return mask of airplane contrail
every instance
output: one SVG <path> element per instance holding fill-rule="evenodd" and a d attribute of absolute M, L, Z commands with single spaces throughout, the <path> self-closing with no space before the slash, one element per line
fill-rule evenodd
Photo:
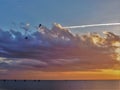
<path fill-rule="evenodd" d="M 94 27 L 107 26 L 116 26 L 120 25 L 120 23 L 107 23 L 103 24 L 94 24 L 86 25 L 74 26 L 67 26 L 62 28 L 72 29 L 77 28 L 81 28 Z"/>

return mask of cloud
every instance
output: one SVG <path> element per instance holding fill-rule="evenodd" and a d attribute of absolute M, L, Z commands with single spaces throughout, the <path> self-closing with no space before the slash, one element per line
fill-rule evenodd
<path fill-rule="evenodd" d="M 111 68 L 114 69 L 119 69 L 120 59 L 120 36 L 117 35 L 111 32 L 103 32 L 102 36 L 97 33 L 91 33 L 84 35 L 76 35 L 72 33 L 67 29 L 63 28 L 60 24 L 54 24 L 51 30 L 43 26 L 40 28 L 38 28 L 38 31 L 35 31 L 31 33 L 27 34 L 28 39 L 24 39 L 26 37 L 23 32 L 12 30 L 6 31 L 0 28 L 0 72 L 4 70 L 32 70 L 51 71 L 73 71 L 86 70 L 107 69 Z"/>

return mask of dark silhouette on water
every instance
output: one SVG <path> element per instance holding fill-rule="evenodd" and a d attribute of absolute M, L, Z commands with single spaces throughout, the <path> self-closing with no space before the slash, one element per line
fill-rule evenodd
<path fill-rule="evenodd" d="M 25 82 L 26 82 L 26 80 L 22 80 Z"/>
<path fill-rule="evenodd" d="M 40 80 L 37 81 L 40 82 Z"/>
<path fill-rule="evenodd" d="M 6 82 L 6 80 L 2 80 L 5 82 Z"/>

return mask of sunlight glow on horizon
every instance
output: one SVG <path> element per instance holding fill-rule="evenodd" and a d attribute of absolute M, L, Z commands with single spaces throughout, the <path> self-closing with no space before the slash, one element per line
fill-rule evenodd
<path fill-rule="evenodd" d="M 100 69 L 102 70 L 90 71 L 81 71 L 65 72 L 49 72 L 33 71 L 27 71 L 20 73 L 21 72 L 16 73 L 15 77 L 14 74 L 12 74 L 8 77 L 7 75 L 6 79 L 10 79 L 25 80 L 23 79 L 28 80 L 120 80 L 120 70 L 106 69 Z M 1 76 L 0 79 L 2 78 Z"/>

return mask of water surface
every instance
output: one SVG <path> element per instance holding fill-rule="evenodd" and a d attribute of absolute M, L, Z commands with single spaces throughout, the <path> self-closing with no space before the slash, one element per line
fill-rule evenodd
<path fill-rule="evenodd" d="M 0 90 L 120 90 L 120 81 L 66 81 L 68 80 L 64 81 L 57 81 L 51 80 L 53 81 L 45 80 L 46 81 L 42 80 L 8 80 L 10 81 L 5 80 L 1 80 L 0 83 Z"/>

